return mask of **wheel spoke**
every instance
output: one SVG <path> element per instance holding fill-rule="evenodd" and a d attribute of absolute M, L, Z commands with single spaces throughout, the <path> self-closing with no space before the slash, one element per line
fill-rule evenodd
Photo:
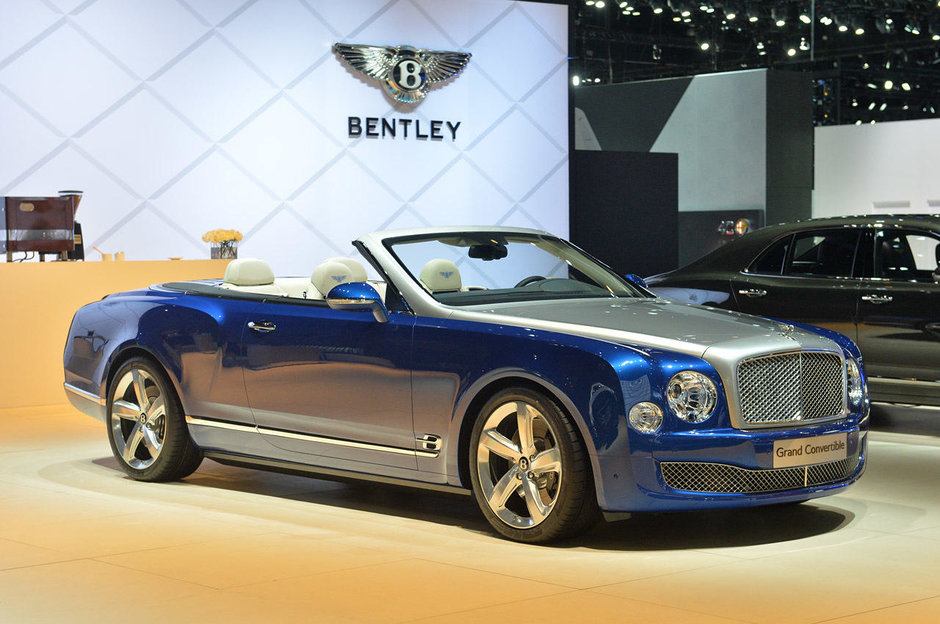
<path fill-rule="evenodd" d="M 134 425 L 126 441 L 123 456 L 124 460 L 129 463 L 135 459 L 137 449 L 144 437 L 144 429 L 138 421 Z"/>
<path fill-rule="evenodd" d="M 153 401 L 146 411 L 147 421 L 152 424 L 156 419 L 165 415 L 165 402 L 163 396 L 158 396 Z"/>
<path fill-rule="evenodd" d="M 535 451 L 533 428 L 533 423 L 536 412 L 526 402 L 516 402 L 516 411 L 519 436 L 519 446 L 523 454 L 529 456 L 534 455 Z"/>
<path fill-rule="evenodd" d="M 147 428 L 142 428 L 142 437 L 141 441 L 146 447 L 152 458 L 156 458 L 162 446 L 162 445 L 153 429 Z"/>
<path fill-rule="evenodd" d="M 522 482 L 517 479 L 518 470 L 514 465 L 494 486 L 493 491 L 488 499 L 491 509 L 497 512 L 505 508 L 506 503 L 512 494 L 518 489 Z"/>
<path fill-rule="evenodd" d="M 549 472 L 559 473 L 561 470 L 561 455 L 557 446 L 537 454 L 535 458 L 530 465 L 530 469 L 537 474 L 541 474 Z"/>
<path fill-rule="evenodd" d="M 112 414 L 122 419 L 137 421 L 140 414 L 140 408 L 132 403 L 122 400 L 115 400 L 112 405 Z"/>
<path fill-rule="evenodd" d="M 534 480 L 523 479 L 523 488 L 525 495 L 525 502 L 530 515 L 534 523 L 538 523 L 545 519 L 548 514 L 548 508 L 542 502 L 538 487 Z"/>
<path fill-rule="evenodd" d="M 141 408 L 141 410 L 146 410 L 150 404 L 150 400 L 145 391 L 145 384 L 143 375 L 141 371 L 137 369 L 132 370 L 133 380 L 133 385 L 138 404 Z"/>
<path fill-rule="evenodd" d="M 492 429 L 484 430 L 480 442 L 482 446 L 491 452 L 514 463 L 518 461 L 521 456 L 521 450 L 513 442 L 497 431 Z"/>

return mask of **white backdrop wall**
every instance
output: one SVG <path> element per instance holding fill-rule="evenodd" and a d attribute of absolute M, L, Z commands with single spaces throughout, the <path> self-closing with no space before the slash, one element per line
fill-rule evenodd
<path fill-rule="evenodd" d="M 940 213 L 940 119 L 857 125 L 816 127 L 815 132 L 815 183 L 813 215 L 817 217 L 857 214 L 923 213 Z"/>
<path fill-rule="evenodd" d="M 267 258 L 279 274 L 307 274 L 325 256 L 348 253 L 357 234 L 377 229 L 446 224 L 503 224 L 536 227 L 568 235 L 568 143 L 567 6 L 492 0 L 7 0 L 0 3 L 0 195 L 53 195 L 60 189 L 81 189 L 86 193 L 78 213 L 90 259 L 92 244 L 107 252 L 125 250 L 128 259 L 205 258 L 209 249 L 200 236 L 211 228 L 235 228 L 246 235 L 238 254 Z M 394 105 L 378 85 L 351 72 L 330 50 L 335 41 L 471 52 L 473 56 L 463 74 L 433 90 L 418 106 Z M 461 122 L 454 138 L 445 129 L 443 141 L 394 138 L 349 138 L 348 116 L 420 120 Z"/>

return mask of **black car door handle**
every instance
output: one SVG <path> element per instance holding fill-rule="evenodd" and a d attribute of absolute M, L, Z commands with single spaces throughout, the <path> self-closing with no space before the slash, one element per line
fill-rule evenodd
<path fill-rule="evenodd" d="M 758 297 L 762 297 L 766 295 L 768 291 L 761 289 L 752 288 L 748 289 L 742 289 L 738 290 L 739 294 L 754 298 Z"/>
<path fill-rule="evenodd" d="M 893 301 L 893 297 L 885 295 L 877 295 L 868 294 L 860 296 L 863 301 L 875 304 L 880 304 L 889 303 Z"/>
<path fill-rule="evenodd" d="M 248 321 L 248 328 L 254 331 L 261 333 L 266 333 L 274 331 L 276 329 L 276 325 L 268 321 L 258 321 L 260 322 Z"/>

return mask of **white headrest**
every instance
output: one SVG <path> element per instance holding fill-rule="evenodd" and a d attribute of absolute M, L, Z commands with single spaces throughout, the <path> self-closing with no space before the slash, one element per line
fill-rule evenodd
<path fill-rule="evenodd" d="M 224 277 L 224 282 L 232 284 L 236 286 L 249 286 L 266 285 L 274 283 L 274 273 L 268 264 L 262 260 L 254 258 L 242 258 L 233 260 L 227 265 Z"/>
<path fill-rule="evenodd" d="M 367 279 L 367 274 L 365 269 L 361 263 L 354 258 L 344 257 L 333 257 L 328 259 L 324 262 L 338 262 L 344 264 L 350 271 L 351 282 L 365 282 Z"/>
<path fill-rule="evenodd" d="M 420 273 L 419 279 L 432 293 L 446 291 L 460 291 L 462 284 L 459 272 L 455 263 L 449 260 L 443 259 L 433 259 L 425 264 Z"/>
<path fill-rule="evenodd" d="M 338 285 L 356 281 L 363 281 L 352 279 L 352 272 L 344 263 L 336 261 L 325 261 L 316 268 L 311 277 L 310 281 L 319 292 L 326 296 L 332 288 Z"/>

